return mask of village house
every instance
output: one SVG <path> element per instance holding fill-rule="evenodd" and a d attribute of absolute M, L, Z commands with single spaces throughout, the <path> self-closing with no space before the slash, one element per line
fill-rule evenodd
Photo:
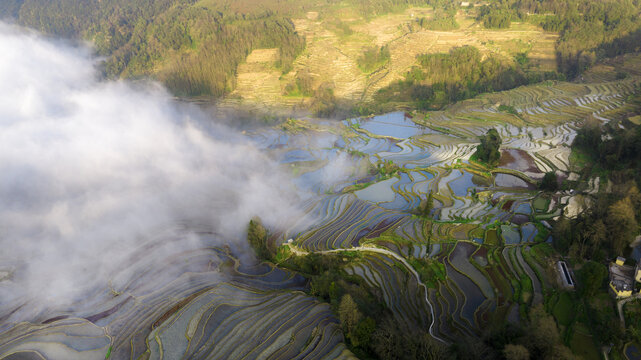
<path fill-rule="evenodd" d="M 625 298 L 633 295 L 635 286 L 635 282 L 641 282 L 641 267 L 639 263 L 634 267 L 629 265 L 625 265 L 625 258 L 621 257 L 617 257 L 615 262 L 611 263 L 609 269 L 609 278 L 610 280 L 609 285 L 610 289 L 616 298 Z"/>

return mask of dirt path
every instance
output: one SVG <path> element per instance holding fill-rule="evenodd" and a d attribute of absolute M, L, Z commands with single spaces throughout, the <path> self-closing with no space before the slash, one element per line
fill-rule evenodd
<path fill-rule="evenodd" d="M 325 254 L 336 253 L 348 251 L 358 251 L 379 253 L 387 255 L 392 257 L 404 265 L 415 277 L 418 283 L 425 291 L 425 300 L 430 309 L 431 315 L 431 323 L 429 327 L 429 334 L 435 339 L 445 344 L 449 344 L 448 342 L 434 334 L 435 315 L 433 307 L 428 298 L 428 289 L 421 280 L 419 275 L 413 267 L 402 257 L 396 253 L 386 249 L 379 248 L 368 246 L 360 246 L 347 249 L 341 249 L 318 251 L 314 253 Z M 303 250 L 292 244 L 287 244 L 294 255 L 302 256 L 310 253 L 304 250 Z"/>

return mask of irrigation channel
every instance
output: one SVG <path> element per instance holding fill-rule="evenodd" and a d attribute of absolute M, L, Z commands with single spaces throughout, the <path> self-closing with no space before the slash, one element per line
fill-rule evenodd
<path fill-rule="evenodd" d="M 330 253 L 350 250 L 364 253 L 343 269 L 350 275 L 359 277 L 386 306 L 397 323 L 429 330 L 429 334 L 441 342 L 453 342 L 463 336 L 478 336 L 493 322 L 521 322 L 520 309 L 541 301 L 541 293 L 551 286 L 544 274 L 547 265 L 541 256 L 542 245 L 549 240 L 546 220 L 581 211 L 600 186 L 598 179 L 583 179 L 576 191 L 542 195 L 535 185 L 550 170 L 561 179 L 576 179 L 570 165 L 570 147 L 580 123 L 590 116 L 605 122 L 615 118 L 640 80 L 633 76 L 622 80 L 592 84 L 548 83 L 480 96 L 453 105 L 447 109 L 425 115 L 399 112 L 378 116 L 337 121 L 309 119 L 291 120 L 277 126 L 247 131 L 245 136 L 291 175 L 302 207 L 298 218 L 285 219 L 274 229 L 283 244 L 289 238 L 298 253 Z M 170 232 L 140 245 L 107 284 L 101 284 L 86 298 L 64 306 L 47 306 L 25 316 L 25 299 L 8 298 L 0 306 L 0 357 L 85 359 L 164 358 L 223 359 L 248 358 L 283 359 L 344 359 L 355 358 L 346 346 L 340 324 L 329 305 L 304 293 L 309 282 L 300 274 L 260 261 L 247 253 L 245 243 L 224 239 L 209 229 Z M 502 137 L 501 163 L 492 171 L 469 160 L 480 141 L 478 137 L 494 127 Z M 416 216 L 431 192 L 434 202 L 429 216 Z M 509 106 L 510 112 L 499 111 L 500 105 Z"/>

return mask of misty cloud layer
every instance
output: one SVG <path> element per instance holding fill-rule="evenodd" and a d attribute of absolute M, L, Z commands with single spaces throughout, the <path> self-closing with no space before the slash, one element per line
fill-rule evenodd
<path fill-rule="evenodd" d="M 268 223 L 276 223 L 293 215 L 290 182 L 277 171 L 278 167 L 241 136 L 209 119 L 195 108 L 176 105 L 166 91 L 156 84 L 134 85 L 124 82 L 99 82 L 94 68 L 95 62 L 87 48 L 57 43 L 7 25 L 0 24 L 0 193 L 0 304 L 27 302 L 36 297 L 51 304 L 68 304 L 92 286 L 105 286 L 120 260 L 155 234 L 186 223 L 207 226 L 227 241 L 241 241 L 247 223 L 252 216 L 259 215 Z M 186 248 L 204 246 L 196 241 L 182 243 Z"/>

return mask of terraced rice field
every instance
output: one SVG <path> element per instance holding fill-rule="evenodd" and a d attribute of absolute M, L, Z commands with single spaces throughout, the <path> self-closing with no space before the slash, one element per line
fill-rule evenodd
<path fill-rule="evenodd" d="M 369 173 L 346 172 L 343 177 L 323 178 L 323 168 L 306 177 L 304 190 L 310 192 L 310 204 L 307 218 L 316 219 L 290 233 L 300 251 L 324 252 L 368 246 L 375 246 L 407 259 L 430 259 L 443 264 L 448 276 L 427 291 L 427 300 L 390 257 L 373 254 L 347 269 L 348 273 L 362 277 L 367 285 L 381 294 L 382 299 L 404 324 L 431 322 L 435 336 L 449 342 L 461 334 L 476 335 L 495 317 L 514 322 L 520 321 L 519 307 L 542 303 L 544 289 L 552 285 L 545 276 L 547 264 L 537 263 L 529 253 L 531 245 L 546 240 L 549 234 L 541 220 L 559 215 L 571 196 L 562 194 L 546 198 L 540 197 L 536 185 L 546 172 L 553 171 L 562 177 L 570 176 L 569 149 L 580 123 L 591 116 L 605 122 L 616 117 L 616 113 L 640 81 L 637 77 L 622 80 L 588 84 L 547 83 L 484 96 L 458 103 L 443 111 L 414 116 L 400 112 L 367 118 L 349 119 L 339 123 L 323 122 L 312 136 L 322 133 L 333 134 L 328 148 L 308 150 L 317 161 L 325 160 L 323 167 L 329 167 L 343 154 L 350 154 L 344 166 L 356 169 L 364 162 L 371 164 Z M 481 135 L 491 128 L 497 129 L 503 140 L 501 164 L 491 172 L 470 160 Z M 308 133 L 289 134 L 286 143 L 282 142 L 282 136 L 270 136 L 271 143 L 258 133 L 250 135 L 277 159 L 292 140 L 299 146 L 310 140 Z M 381 178 L 372 171 L 384 161 L 398 165 L 398 172 L 387 178 Z M 427 221 L 416 215 L 424 205 L 429 193 L 433 196 L 432 221 Z M 518 115 L 503 113 L 498 110 L 499 105 L 509 105 L 517 109 Z M 308 183 L 326 183 L 319 187 Z M 426 309 L 434 309 L 433 318 Z"/>
<path fill-rule="evenodd" d="M 552 285 L 545 275 L 548 265 L 532 255 L 536 244 L 549 238 L 542 220 L 558 216 L 574 198 L 568 193 L 541 196 L 535 185 L 547 170 L 569 177 L 568 149 L 582 120 L 591 116 L 602 121 L 616 121 L 617 112 L 640 79 L 635 76 L 623 80 L 584 84 L 549 83 L 481 96 L 426 115 L 397 112 L 376 117 L 331 121 L 300 120 L 297 126 L 280 126 L 250 131 L 245 136 L 290 172 L 299 190 L 302 211 L 299 219 L 286 219 L 282 229 L 274 229 L 282 243 L 293 238 L 293 246 L 305 252 L 336 252 L 356 248 L 363 252 L 361 259 L 344 270 L 363 279 L 404 328 L 421 327 L 442 342 L 451 342 L 462 335 L 477 336 L 492 321 L 521 322 L 519 308 L 542 302 L 544 290 Z M 353 358 L 345 346 L 342 331 L 329 306 L 304 293 L 309 281 L 300 275 L 256 260 L 242 247 L 218 245 L 238 243 L 207 231 L 185 234 L 177 229 L 139 246 L 106 286 L 98 284 L 90 296 L 64 308 L 46 308 L 29 315 L 30 322 L 15 323 L 13 316 L 29 306 L 20 299 L 10 299 L 0 307 L 0 358 L 33 358 L 48 357 L 70 359 L 139 358 L 258 358 L 281 359 L 304 358 Z M 470 160 L 481 135 L 491 128 L 497 129 L 503 140 L 500 167 L 491 170 Z M 446 272 L 443 278 L 423 279 L 411 265 L 415 260 L 433 262 Z M 189 236 L 197 236 L 205 246 L 185 247 Z M 428 218 L 422 216 L 429 193 L 434 197 Z M 519 115 L 499 112 L 500 104 L 514 106 Z M 590 192 L 598 191 L 598 180 L 590 181 Z M 255 57 L 257 63 L 269 57 L 269 52 Z M 167 256 L 166 248 L 181 249 Z"/>
<path fill-rule="evenodd" d="M 276 359 L 313 358 L 353 358 L 352 354 L 346 349 L 338 322 L 327 305 L 301 292 L 306 287 L 306 280 L 299 275 L 247 259 L 242 262 L 232 254 L 237 251 L 229 248 L 198 248 L 163 259 L 153 259 L 157 249 L 174 241 L 185 240 L 178 234 L 142 246 L 128 264 L 123 264 L 122 273 L 137 274 L 135 278 L 126 277 L 127 283 L 121 283 L 118 275 L 113 279 L 110 291 L 97 289 L 94 295 L 73 305 L 73 312 L 51 310 L 35 315 L 32 323 L 14 323 L 4 320 L 0 328 L 0 358 L 6 358 L 105 359 L 107 353 L 111 359 L 142 358 L 157 359 L 180 358 L 215 358 L 226 359 L 247 357 Z M 200 234 L 204 243 L 214 243 L 208 234 Z M 3 304 L 3 309 L 12 308 L 13 304 Z M 18 298 L 14 308 L 23 306 Z"/>

